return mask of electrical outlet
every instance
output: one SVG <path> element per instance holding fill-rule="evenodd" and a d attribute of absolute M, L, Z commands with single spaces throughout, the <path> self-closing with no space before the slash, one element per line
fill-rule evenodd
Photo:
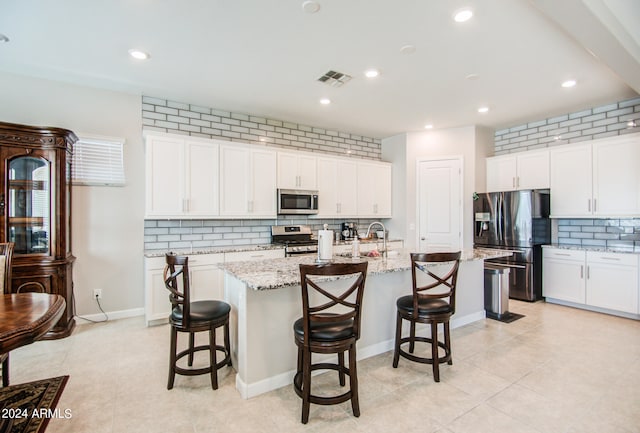
<path fill-rule="evenodd" d="M 94 299 L 102 299 L 102 290 L 100 289 L 94 289 L 93 292 Z"/>

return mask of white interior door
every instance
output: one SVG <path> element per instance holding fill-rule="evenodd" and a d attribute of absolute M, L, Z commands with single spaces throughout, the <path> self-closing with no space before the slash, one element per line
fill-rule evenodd
<path fill-rule="evenodd" d="M 417 161 L 417 178 L 418 246 L 420 252 L 456 251 L 461 249 L 462 203 L 461 199 L 462 181 L 462 163 L 460 158 L 453 158 L 449 159 Z"/>

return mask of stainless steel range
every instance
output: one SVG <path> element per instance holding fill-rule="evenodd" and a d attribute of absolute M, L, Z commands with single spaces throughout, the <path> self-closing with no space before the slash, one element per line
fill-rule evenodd
<path fill-rule="evenodd" d="M 289 257 L 294 255 L 309 254 L 318 254 L 318 249 L 317 240 L 312 238 L 312 229 L 308 226 L 292 225 L 290 226 L 272 226 L 271 229 L 272 243 L 277 244 L 284 245 L 285 249 L 285 256 Z"/>

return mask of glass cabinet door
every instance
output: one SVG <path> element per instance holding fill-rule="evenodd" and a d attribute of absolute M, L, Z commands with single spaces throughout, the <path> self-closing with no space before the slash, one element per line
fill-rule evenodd
<path fill-rule="evenodd" d="M 33 156 L 22 156 L 11 159 L 8 165 L 8 180 L 7 215 L 8 219 L 7 228 L 7 240 L 15 243 L 14 250 L 16 254 L 50 254 L 51 229 L 50 212 L 50 182 L 51 172 L 50 163 L 46 159 Z"/>

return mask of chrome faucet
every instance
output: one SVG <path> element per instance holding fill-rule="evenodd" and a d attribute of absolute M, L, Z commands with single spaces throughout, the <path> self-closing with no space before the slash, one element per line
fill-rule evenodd
<path fill-rule="evenodd" d="M 381 226 L 382 227 L 383 235 L 383 248 L 382 257 L 385 258 L 387 257 L 386 233 L 386 229 L 383 223 L 378 221 L 376 221 L 371 223 L 368 227 L 365 237 L 369 237 L 372 226 L 376 225 L 376 224 Z"/>

